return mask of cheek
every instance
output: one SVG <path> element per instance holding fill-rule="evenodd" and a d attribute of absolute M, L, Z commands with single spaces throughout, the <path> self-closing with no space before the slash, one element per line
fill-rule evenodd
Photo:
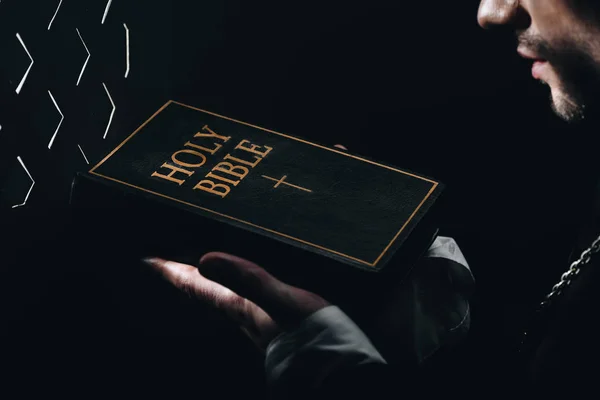
<path fill-rule="evenodd" d="M 570 41 L 581 34 L 579 27 L 583 26 L 582 21 L 577 17 L 569 6 L 570 1 L 562 0 L 531 0 L 525 2 L 528 13 L 531 19 L 530 30 L 537 34 L 549 43 L 564 41 Z"/>

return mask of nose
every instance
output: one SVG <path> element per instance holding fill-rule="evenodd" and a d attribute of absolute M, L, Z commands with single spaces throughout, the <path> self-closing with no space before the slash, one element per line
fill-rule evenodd
<path fill-rule="evenodd" d="M 517 24 L 523 18 L 521 18 L 523 11 L 521 8 L 519 0 L 481 0 L 478 13 L 478 23 L 482 28 L 487 29 Z"/>

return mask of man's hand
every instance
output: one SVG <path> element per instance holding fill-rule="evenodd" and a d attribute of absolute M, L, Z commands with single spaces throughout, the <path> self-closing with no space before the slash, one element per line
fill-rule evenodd
<path fill-rule="evenodd" d="M 293 329 L 309 316 L 315 312 L 330 305 L 327 301 L 317 295 L 281 282 L 257 265 L 247 260 L 229 254 L 213 252 L 202 256 L 198 267 L 158 258 L 148 258 L 143 261 L 151 266 L 173 285 L 179 289 L 202 302 L 211 306 L 223 313 L 240 326 L 259 348 L 265 350 L 269 343 L 279 334 Z M 343 145 L 335 144 L 336 148 L 347 150 Z"/>
<path fill-rule="evenodd" d="M 212 252 L 204 255 L 200 260 L 198 269 L 193 266 L 156 258 L 151 258 L 143 260 L 177 288 L 202 302 L 210 305 L 222 312 L 238 325 L 253 341 L 263 351 L 275 337 L 285 331 L 292 330 L 311 314 L 329 305 L 327 301 L 317 295 L 281 282 L 257 265 L 247 260 L 229 254 Z"/>

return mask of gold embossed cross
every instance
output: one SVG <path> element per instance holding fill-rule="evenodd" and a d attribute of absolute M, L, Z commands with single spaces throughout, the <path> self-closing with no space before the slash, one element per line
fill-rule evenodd
<path fill-rule="evenodd" d="M 281 178 L 280 179 L 274 178 L 268 176 L 262 175 L 262 177 L 276 182 L 274 189 L 278 187 L 282 184 L 301 190 L 308 192 L 312 192 L 313 191 L 306 188 L 304 188 L 284 181 L 287 177 L 287 175 L 285 175 Z"/>

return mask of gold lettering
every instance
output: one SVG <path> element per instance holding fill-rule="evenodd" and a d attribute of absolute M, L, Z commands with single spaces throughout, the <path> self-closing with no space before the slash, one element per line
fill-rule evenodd
<path fill-rule="evenodd" d="M 247 165 L 253 168 L 263 159 L 259 157 L 258 156 L 254 156 L 256 160 L 254 163 L 252 163 L 248 161 L 242 160 L 232 156 L 228 153 L 224 158 L 224 160 L 231 160 L 237 163 Z"/>
<path fill-rule="evenodd" d="M 256 150 L 256 149 L 262 147 L 257 145 L 252 144 L 247 140 L 243 140 L 234 148 L 250 152 L 258 155 L 261 157 L 265 157 L 272 149 L 272 147 L 266 146 L 261 146 L 267 149 L 266 151 L 262 152 Z M 244 147 L 245 142 L 251 145 L 251 147 Z"/>
<path fill-rule="evenodd" d="M 209 128 L 206 124 L 203 128 L 203 129 L 211 133 L 208 134 L 200 132 L 199 132 L 193 137 L 215 137 L 226 142 L 232 137 L 228 137 L 220 135 L 219 135 Z"/>
<path fill-rule="evenodd" d="M 203 165 L 206 161 L 206 156 L 203 154 L 196 151 L 187 149 L 183 149 L 176 152 L 171 157 L 173 161 L 174 162 L 179 165 L 183 167 L 193 168 L 197 168 Z M 181 153 L 185 153 L 192 154 L 199 156 L 202 159 L 200 163 L 193 164 L 189 163 L 187 163 L 177 160 L 176 156 Z"/>
<path fill-rule="evenodd" d="M 167 163 L 164 163 L 160 168 L 167 168 L 172 170 L 168 175 L 161 174 L 156 171 L 150 176 L 154 177 L 158 177 L 170 181 L 177 183 L 180 185 L 184 184 L 185 179 L 177 179 L 172 176 L 178 172 L 186 174 L 188 177 L 195 173 L 193 171 L 189 171 Z"/>
<path fill-rule="evenodd" d="M 210 172 L 205 176 L 208 178 L 215 178 L 228 183 L 232 184 L 235 186 L 237 186 L 240 181 L 235 181 L 216 175 L 211 172 Z"/>
<path fill-rule="evenodd" d="M 216 143 L 212 143 L 217 147 L 213 149 L 208 149 L 202 146 L 197 145 L 192 143 L 188 141 L 185 145 L 185 146 L 192 147 L 196 148 L 196 149 L 204 151 L 209 153 L 212 155 L 213 155 L 223 146 L 221 145 Z"/>
<path fill-rule="evenodd" d="M 249 169 L 245 167 L 241 166 L 234 165 L 228 162 L 221 162 L 215 166 L 211 171 L 217 171 L 232 175 L 242 179 L 249 173 Z M 236 170 L 242 172 L 235 172 Z"/>
<path fill-rule="evenodd" d="M 209 180 L 201 180 L 194 188 L 194 189 L 206 191 L 206 192 L 217 195 L 223 198 L 231 191 L 228 185 L 222 184 L 216 184 Z M 209 185 L 204 187 L 204 184 Z M 224 191 L 217 190 L 221 189 Z"/>

